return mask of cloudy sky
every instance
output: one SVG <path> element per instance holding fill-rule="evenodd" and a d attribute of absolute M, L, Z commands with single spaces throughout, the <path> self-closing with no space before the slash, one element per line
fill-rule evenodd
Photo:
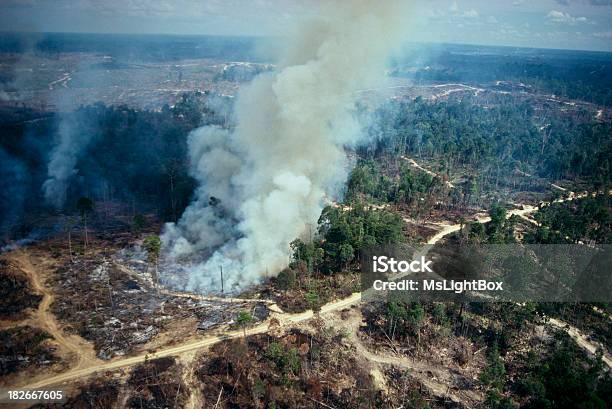
<path fill-rule="evenodd" d="M 318 2 L 331 0 L 0 0 L 0 30 L 7 31 L 134 33 L 206 34 L 241 35 L 282 35 L 300 19 L 316 13 Z M 412 28 L 412 37 L 406 40 L 432 42 L 443 42 L 599 50 L 612 51 L 612 0 L 413 0 L 413 13 L 405 19 Z M 373 7 L 381 0 L 372 0 Z"/>

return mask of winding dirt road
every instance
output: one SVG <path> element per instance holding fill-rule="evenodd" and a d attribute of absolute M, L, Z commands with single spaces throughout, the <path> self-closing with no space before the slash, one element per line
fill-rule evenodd
<path fill-rule="evenodd" d="M 14 254 L 13 259 L 28 278 L 35 293 L 41 293 L 43 297 L 36 311 L 28 318 L 17 323 L 17 325 L 28 325 L 39 328 L 47 332 L 54 338 L 54 342 L 60 351 L 60 354 L 67 357 L 73 357 L 76 361 L 75 369 L 98 363 L 93 347 L 79 336 L 66 334 L 62 329 L 55 316 L 49 309 L 54 300 L 54 295 L 43 283 L 44 278 L 41 275 L 41 269 L 35 267 L 32 263 L 31 256 L 27 254 L 22 250 L 17 250 Z M 48 261 L 36 259 L 40 267 L 41 265 L 43 270 L 47 270 Z"/>
<path fill-rule="evenodd" d="M 426 359 L 420 360 L 411 359 L 406 356 L 387 351 L 383 352 L 374 352 L 364 345 L 359 336 L 359 327 L 363 321 L 362 311 L 353 309 L 348 314 L 338 325 L 349 324 L 347 329 L 351 332 L 350 342 L 355 348 L 359 355 L 366 359 L 373 367 L 369 370 L 378 388 L 384 391 L 388 390 L 386 378 L 383 373 L 383 366 L 395 366 L 410 371 L 410 376 L 418 380 L 429 390 L 432 395 L 463 405 L 467 408 L 471 408 L 471 403 L 481 402 L 485 399 L 481 392 L 473 390 L 461 390 L 453 386 L 465 383 L 465 378 L 446 367 Z"/>

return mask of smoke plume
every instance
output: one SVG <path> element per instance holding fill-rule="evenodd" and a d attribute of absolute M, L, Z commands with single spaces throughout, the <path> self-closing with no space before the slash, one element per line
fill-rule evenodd
<path fill-rule="evenodd" d="M 77 173 L 76 166 L 79 158 L 90 141 L 91 137 L 91 133 L 83 131 L 76 122 L 75 115 L 63 114 L 59 124 L 56 144 L 52 150 L 47 168 L 47 178 L 43 184 L 42 188 L 46 203 L 52 205 L 57 209 L 62 208 L 66 200 L 67 191 L 72 177 Z"/>
<path fill-rule="evenodd" d="M 277 274 L 290 260 L 289 242 L 304 235 L 310 224 L 316 224 L 327 197 L 337 197 L 346 180 L 349 167 L 344 147 L 357 145 L 361 136 L 360 126 L 353 113 L 357 90 L 382 86 L 385 67 L 390 53 L 401 43 L 406 14 L 400 1 L 383 1 L 354 0 L 324 7 L 317 18 L 301 25 L 286 46 L 275 71 L 258 76 L 240 91 L 235 107 L 236 127 L 230 131 L 216 127 L 203 127 L 190 134 L 189 143 L 193 175 L 200 183 L 194 202 L 188 207 L 177 224 L 168 224 L 162 236 L 169 260 L 191 260 L 186 269 L 189 275 L 189 289 L 214 293 L 220 289 L 219 270 L 223 267 L 226 289 L 246 286 L 258 282 L 263 277 Z"/>

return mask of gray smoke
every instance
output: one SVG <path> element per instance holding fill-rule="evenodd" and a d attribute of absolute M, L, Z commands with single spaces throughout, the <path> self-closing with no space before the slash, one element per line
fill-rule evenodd
<path fill-rule="evenodd" d="M 359 143 L 362 129 L 353 113 L 358 89 L 380 87 L 384 81 L 384 72 L 389 55 L 403 40 L 406 12 L 402 1 L 381 1 L 353 0 L 324 6 L 319 18 L 301 25 L 295 36 L 286 45 L 281 59 L 274 72 L 262 74 L 240 90 L 235 106 L 236 126 L 231 132 L 217 127 L 204 127 L 192 132 L 189 141 L 193 176 L 201 183 L 195 201 L 189 206 L 177 224 L 167 224 L 163 237 L 168 260 L 191 260 L 206 257 L 204 261 L 192 262 L 188 267 L 190 289 L 204 291 L 219 290 L 219 267 L 223 266 L 226 288 L 244 287 L 260 281 L 263 277 L 277 274 L 290 260 L 289 242 L 304 235 L 310 223 L 315 225 L 327 198 L 337 197 L 346 180 L 349 167 L 344 148 Z"/>
<path fill-rule="evenodd" d="M 89 143 L 91 138 L 91 133 L 80 131 L 74 115 L 62 114 L 55 145 L 51 152 L 47 168 L 47 178 L 43 184 L 42 188 L 46 203 L 52 205 L 57 209 L 62 208 L 66 200 L 66 196 L 69 185 L 72 178 L 77 172 L 76 166 L 79 158 Z"/>

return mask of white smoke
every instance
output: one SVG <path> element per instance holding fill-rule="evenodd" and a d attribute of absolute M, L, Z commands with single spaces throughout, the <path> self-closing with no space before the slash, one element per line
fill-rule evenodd
<path fill-rule="evenodd" d="M 192 132 L 189 141 L 193 174 L 201 184 L 196 199 L 187 209 L 177 224 L 168 224 L 162 237 L 170 260 L 206 258 L 189 266 L 189 288 L 201 291 L 216 291 L 220 288 L 219 269 L 223 265 L 225 288 L 242 287 L 258 282 L 263 277 L 277 274 L 290 260 L 290 242 L 306 232 L 309 224 L 316 224 L 326 197 L 336 197 L 346 181 L 349 168 L 344 147 L 357 144 L 361 136 L 359 124 L 353 114 L 357 90 L 383 86 L 385 66 L 391 51 L 402 43 L 406 15 L 401 1 L 382 1 L 353 0 L 332 4 L 321 11 L 319 18 L 302 25 L 292 40 L 286 46 L 283 57 L 274 72 L 262 74 L 241 90 L 236 103 L 236 127 L 231 132 L 215 127 L 204 127 Z"/>

